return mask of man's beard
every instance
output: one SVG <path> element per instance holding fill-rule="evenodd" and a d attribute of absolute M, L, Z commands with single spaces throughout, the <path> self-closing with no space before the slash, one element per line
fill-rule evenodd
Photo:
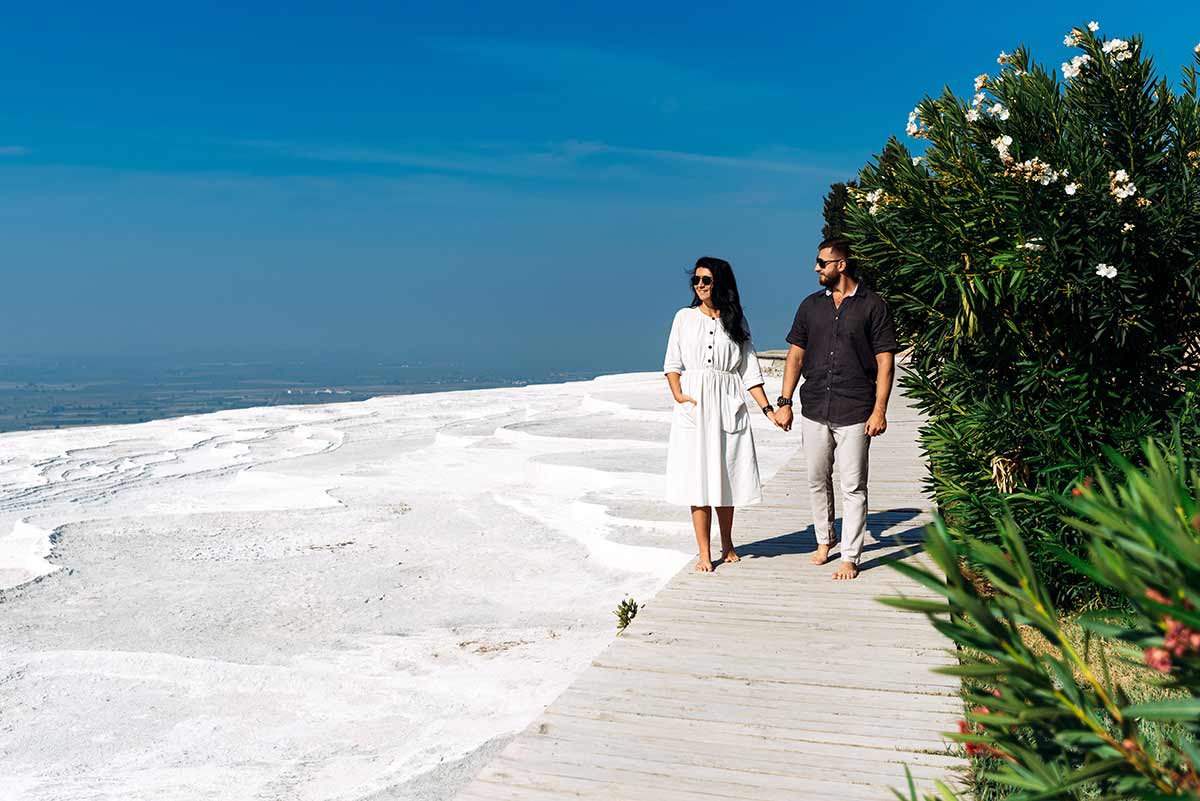
<path fill-rule="evenodd" d="M 818 280 L 820 285 L 828 288 L 837 284 L 837 275 L 829 276 L 828 277 L 823 273 L 818 273 Z"/>

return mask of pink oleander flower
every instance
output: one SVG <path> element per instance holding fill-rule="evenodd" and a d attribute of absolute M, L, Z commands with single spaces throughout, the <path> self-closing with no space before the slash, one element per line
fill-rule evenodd
<path fill-rule="evenodd" d="M 1153 647 L 1145 649 L 1144 658 L 1147 665 L 1154 670 L 1163 673 L 1169 673 L 1172 669 L 1172 665 L 1171 654 L 1165 648 L 1159 647 Z"/>
<path fill-rule="evenodd" d="M 1172 607 L 1173 603 L 1168 597 L 1158 590 L 1153 588 L 1147 588 L 1145 592 L 1145 597 L 1154 602 Z"/>
<path fill-rule="evenodd" d="M 1164 637 L 1164 647 L 1177 658 L 1185 656 L 1188 652 L 1196 650 L 1200 642 L 1200 633 L 1186 626 L 1179 621 L 1168 616 L 1163 621 L 1166 626 L 1166 633 Z"/>

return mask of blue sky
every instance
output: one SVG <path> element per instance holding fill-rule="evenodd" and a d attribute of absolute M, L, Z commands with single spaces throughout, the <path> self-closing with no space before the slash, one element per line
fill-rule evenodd
<path fill-rule="evenodd" d="M 0 293 L 0 356 L 95 354 L 193 359 L 275 357 L 441 359 L 495 366 L 564 363 L 579 369 L 657 369 L 671 314 L 688 299 L 684 270 L 700 255 L 718 255 L 733 262 L 759 347 L 779 346 L 798 300 L 815 288 L 810 266 L 820 227 L 821 198 L 830 182 L 847 178 L 903 126 L 915 101 L 947 84 L 968 96 L 976 73 L 995 70 L 996 53 L 1027 43 L 1038 60 L 1056 65 L 1070 54 L 1060 41 L 1070 26 L 1096 18 L 1107 35 L 1144 34 L 1161 67 L 1174 77 L 1200 39 L 1200 11 L 1194 3 L 820 4 L 575 3 L 297 4 L 286 5 L 30 4 L 6 9 L 0 60 L 0 220 L 4 291 Z"/>

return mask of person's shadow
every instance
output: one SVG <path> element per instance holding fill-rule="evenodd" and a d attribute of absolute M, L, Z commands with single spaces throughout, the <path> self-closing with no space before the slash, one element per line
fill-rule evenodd
<path fill-rule="evenodd" d="M 891 560 L 908 558 L 921 550 L 926 524 L 913 525 L 909 522 L 921 514 L 921 510 L 914 508 L 901 508 L 868 513 L 866 526 L 867 534 L 863 549 L 864 557 L 870 552 L 902 545 L 909 546 L 899 551 L 862 561 L 859 565 L 860 573 Z M 759 559 L 815 551 L 817 546 L 814 527 L 810 524 L 803 529 L 737 546 L 738 554 L 743 558 Z M 835 531 L 840 532 L 842 518 L 835 520 Z M 836 558 L 836 551 L 831 560 Z"/>

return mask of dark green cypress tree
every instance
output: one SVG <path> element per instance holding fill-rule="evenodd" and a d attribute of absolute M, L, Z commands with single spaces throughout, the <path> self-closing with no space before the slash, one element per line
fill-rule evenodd
<path fill-rule="evenodd" d="M 846 208 L 849 198 L 849 189 L 857 186 L 857 182 L 852 180 L 848 184 L 840 182 L 831 185 L 829 193 L 824 198 L 823 214 L 825 221 L 822 231 L 822 238 L 826 239 L 839 236 L 844 236 L 847 229 L 846 214 Z"/>

